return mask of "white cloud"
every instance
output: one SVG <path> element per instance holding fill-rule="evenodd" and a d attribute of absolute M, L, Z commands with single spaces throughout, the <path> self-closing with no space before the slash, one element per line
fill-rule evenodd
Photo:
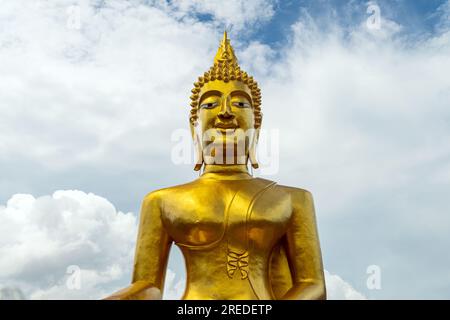
<path fill-rule="evenodd" d="M 0 206 L 0 287 L 19 286 L 28 298 L 37 299 L 94 299 L 103 297 L 127 283 L 130 279 L 123 279 L 130 275 L 136 234 L 136 219 L 133 214 L 117 211 L 109 201 L 91 193 L 87 194 L 80 191 L 57 191 L 50 196 L 35 197 L 24 194 L 16 194 L 7 202 L 6 206 Z M 68 267 L 73 265 L 77 266 L 81 269 L 79 289 L 65 285 L 73 272 Z"/>
<path fill-rule="evenodd" d="M 243 61 L 245 63 L 246 71 L 250 73 L 255 79 L 260 79 L 265 78 L 270 75 L 274 64 L 275 51 L 269 46 L 265 44 L 258 42 L 253 41 L 245 48 L 239 53 L 239 61 Z"/>
<path fill-rule="evenodd" d="M 393 38 L 376 38 L 369 36 L 363 28 L 355 31 L 350 39 L 341 38 L 341 33 L 323 34 L 314 27 L 303 23 L 294 25 L 292 45 L 284 53 L 286 57 L 274 67 L 275 73 L 263 79 L 264 121 L 266 126 L 283 128 L 281 149 L 287 171 L 299 170 L 297 175 L 290 175 L 297 180 L 299 173 L 323 201 L 322 214 L 335 212 L 343 206 L 348 206 L 359 196 L 375 190 L 405 185 L 420 173 L 414 171 L 417 166 L 427 163 L 434 163 L 448 154 L 449 148 L 447 140 L 442 138 L 450 133 L 445 118 L 449 116 L 445 106 L 450 99 L 450 79 L 444 75 L 450 72 L 449 52 L 450 44 L 437 50 L 432 44 L 433 39 L 407 48 Z M 291 183 L 298 183 L 284 174 Z M 338 194 L 334 191 L 344 185 Z"/>
<path fill-rule="evenodd" d="M 56 4 L 42 1 L 40 7 L 32 2 L 20 3 L 10 0 L 1 9 L 3 27 L 0 32 L 0 71 L 1 119 L 0 158 L 18 156 L 36 160 L 48 167 L 63 168 L 86 164 L 92 164 L 98 160 L 105 166 L 131 162 L 138 166 L 138 162 L 127 159 L 128 155 L 139 153 L 146 159 L 151 158 L 152 152 L 158 150 L 167 151 L 169 147 L 161 144 L 161 140 L 169 142 L 171 127 L 159 125 L 164 122 L 170 122 L 179 127 L 185 124 L 189 109 L 189 94 L 191 83 L 211 62 L 219 34 L 215 34 L 208 26 L 175 20 L 167 12 L 137 3 L 125 5 L 123 1 L 109 1 L 107 7 L 97 8 L 85 1 L 80 7 L 81 30 L 67 28 L 69 16 L 67 10 L 73 1 Z M 164 130 L 158 132 L 155 125 Z M 204 56 L 212 57 L 205 61 Z M 148 165 L 146 160 L 141 165 Z"/>
<path fill-rule="evenodd" d="M 355 290 L 352 286 L 337 275 L 330 274 L 329 272 L 325 270 L 325 277 L 327 292 L 327 300 L 365 300 L 366 298 L 364 295 Z"/>

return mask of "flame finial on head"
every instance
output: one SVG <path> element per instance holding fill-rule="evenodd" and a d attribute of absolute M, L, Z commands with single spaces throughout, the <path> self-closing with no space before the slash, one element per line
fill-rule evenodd
<path fill-rule="evenodd" d="M 223 38 L 214 59 L 214 63 L 225 62 L 237 65 L 238 61 L 234 53 L 234 51 L 227 36 L 227 32 L 225 31 L 224 30 Z"/>
<path fill-rule="evenodd" d="M 214 59 L 214 64 L 204 75 L 199 77 L 197 82 L 194 83 L 194 88 L 192 89 L 191 104 L 190 120 L 191 124 L 194 124 L 198 117 L 199 94 L 203 85 L 208 82 L 217 80 L 226 82 L 233 81 L 240 81 L 247 85 L 252 94 L 252 102 L 255 118 L 255 128 L 259 128 L 262 120 L 261 105 L 261 92 L 255 80 L 244 71 L 240 69 L 236 56 L 225 31 L 219 47 Z"/>

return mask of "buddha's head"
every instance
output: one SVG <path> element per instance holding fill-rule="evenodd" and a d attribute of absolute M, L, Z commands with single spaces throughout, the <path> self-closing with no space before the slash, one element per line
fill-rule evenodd
<path fill-rule="evenodd" d="M 190 123 L 191 131 L 197 152 L 197 163 L 194 170 L 200 170 L 203 164 L 221 164 L 225 165 L 236 164 L 247 164 L 249 159 L 254 168 L 258 167 L 256 160 L 256 148 L 262 117 L 260 106 L 261 102 L 261 94 L 256 82 L 245 72 L 241 70 L 236 57 L 225 32 L 224 36 L 214 60 L 214 65 L 195 82 L 192 90 L 191 103 Z"/>

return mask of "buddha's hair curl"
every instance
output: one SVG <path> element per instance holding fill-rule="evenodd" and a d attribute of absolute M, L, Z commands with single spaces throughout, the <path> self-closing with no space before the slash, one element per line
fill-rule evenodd
<path fill-rule="evenodd" d="M 192 92 L 191 101 L 190 122 L 193 126 L 198 119 L 199 101 L 199 94 L 204 84 L 216 80 L 227 82 L 232 81 L 239 81 L 247 85 L 251 92 L 252 104 L 254 112 L 255 122 L 255 128 L 260 128 L 262 120 L 261 105 L 261 91 L 256 81 L 244 71 L 240 69 L 239 65 L 235 62 L 225 60 L 215 62 L 211 68 L 197 79 L 199 80 L 194 83 L 194 88 L 190 91 Z"/>

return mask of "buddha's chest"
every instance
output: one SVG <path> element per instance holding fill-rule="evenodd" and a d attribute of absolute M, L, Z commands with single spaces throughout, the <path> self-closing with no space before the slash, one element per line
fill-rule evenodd
<path fill-rule="evenodd" d="M 270 247 L 285 233 L 291 214 L 291 203 L 289 195 L 281 191 L 275 186 L 258 185 L 254 187 L 233 183 L 219 185 L 206 185 L 202 188 L 191 190 L 164 204 L 163 209 L 163 222 L 169 234 L 177 244 L 181 245 L 201 248 L 211 246 L 223 240 L 239 250 L 244 249 L 251 243 L 255 246 L 262 248 Z"/>

